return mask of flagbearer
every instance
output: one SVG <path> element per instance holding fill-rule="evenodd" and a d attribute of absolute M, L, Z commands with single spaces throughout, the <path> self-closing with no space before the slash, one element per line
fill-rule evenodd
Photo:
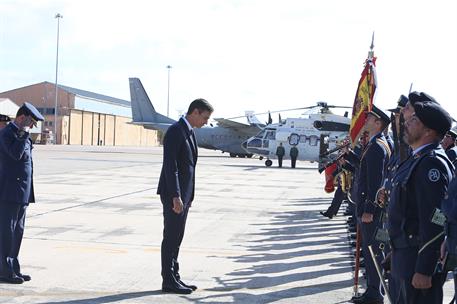
<path fill-rule="evenodd" d="M 378 108 L 373 105 L 372 111 L 368 112 L 365 128 L 370 139 L 361 156 L 358 182 L 357 205 L 357 216 L 362 232 L 362 249 L 365 255 L 365 262 L 367 282 L 367 289 L 363 295 L 353 299 L 353 303 L 366 304 L 374 304 L 383 303 L 383 297 L 380 291 L 381 282 L 374 263 L 373 257 L 368 256 L 369 251 L 368 246 L 372 246 L 375 256 L 376 261 L 379 265 L 383 258 L 383 253 L 379 246 L 380 242 L 375 239 L 376 230 L 381 227 L 381 220 L 382 210 L 376 203 L 376 193 L 381 186 L 383 181 L 384 172 L 391 153 L 389 146 L 383 134 L 384 129 L 389 125 L 390 121 L 388 115 Z"/>

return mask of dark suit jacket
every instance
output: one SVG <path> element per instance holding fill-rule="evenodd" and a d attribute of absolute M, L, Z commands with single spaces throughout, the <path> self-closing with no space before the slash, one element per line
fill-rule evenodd
<path fill-rule="evenodd" d="M 27 133 L 20 134 L 18 128 L 13 123 L 9 123 L 5 128 L 0 131 L 0 204 L 6 203 L 27 204 L 35 201 L 33 187 L 32 141 Z"/>
<path fill-rule="evenodd" d="M 169 127 L 164 138 L 163 147 L 163 164 L 158 187 L 157 193 L 166 198 L 166 201 L 174 197 L 180 197 L 184 205 L 190 205 L 194 198 L 195 180 L 195 169 L 198 154 L 195 137 L 190 131 L 185 121 L 181 118 L 178 122 Z"/>

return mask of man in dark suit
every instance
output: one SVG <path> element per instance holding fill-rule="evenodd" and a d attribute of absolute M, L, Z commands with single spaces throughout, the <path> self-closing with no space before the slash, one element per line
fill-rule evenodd
<path fill-rule="evenodd" d="M 32 143 L 28 129 L 44 118 L 34 106 L 28 103 L 25 103 L 18 111 L 15 120 L 0 131 L 0 281 L 16 284 L 20 284 L 31 279 L 31 277 L 21 273 L 18 257 L 23 235 L 27 205 L 35 201 L 33 187 Z"/>
<path fill-rule="evenodd" d="M 164 224 L 163 239 L 161 249 L 162 274 L 163 282 L 161 291 L 184 294 L 188 294 L 197 289 L 195 285 L 187 285 L 180 279 L 178 258 L 179 250 L 184 234 L 186 221 L 189 209 L 194 198 L 195 182 L 195 169 L 198 157 L 197 142 L 192 128 L 200 128 L 206 124 L 213 111 L 213 107 L 204 99 L 196 99 L 190 105 L 187 114 L 169 128 L 166 133 L 163 144 L 163 164 L 157 192 L 160 196 L 163 207 Z"/>

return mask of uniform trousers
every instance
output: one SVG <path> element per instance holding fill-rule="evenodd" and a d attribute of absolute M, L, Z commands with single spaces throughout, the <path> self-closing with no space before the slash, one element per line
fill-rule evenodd
<path fill-rule="evenodd" d="M 0 276 L 11 276 L 13 272 L 17 274 L 21 273 L 18 258 L 24 232 L 25 221 L 27 205 L 23 204 L 5 203 L 0 203 L 0 252 L 1 256 L 0 267 Z"/>
<path fill-rule="evenodd" d="M 361 223 L 362 239 L 362 249 L 364 253 L 364 257 L 366 273 L 367 283 L 367 289 L 365 293 L 369 298 L 374 299 L 382 299 L 380 278 L 378 274 L 372 257 L 368 248 L 370 244 L 375 255 L 376 260 L 379 266 L 383 258 L 383 253 L 379 246 L 380 242 L 375 239 L 375 235 L 377 228 L 381 227 L 380 214 L 373 214 L 373 221 L 370 223 Z"/>

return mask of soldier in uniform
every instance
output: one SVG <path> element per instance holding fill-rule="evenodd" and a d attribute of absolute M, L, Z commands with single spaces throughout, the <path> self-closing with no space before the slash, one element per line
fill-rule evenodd
<path fill-rule="evenodd" d="M 23 235 L 27 205 L 35 201 L 33 188 L 32 141 L 29 134 L 28 129 L 44 118 L 34 106 L 28 103 L 25 103 L 18 111 L 15 120 L 0 131 L 0 281 L 16 284 L 20 284 L 31 279 L 29 275 L 22 274 L 18 258 Z"/>
<path fill-rule="evenodd" d="M 9 123 L 11 119 L 6 115 L 0 114 L 0 130 L 4 128 Z"/>
<path fill-rule="evenodd" d="M 457 148 L 455 144 L 455 142 L 457 138 L 457 134 L 454 130 L 449 130 L 446 134 L 441 144 L 451 162 L 455 162 L 457 158 Z"/>
<path fill-rule="evenodd" d="M 281 167 L 282 167 L 282 161 L 285 154 L 285 149 L 282 144 L 283 143 L 280 143 L 276 150 L 276 154 L 278 159 L 278 166 Z"/>
<path fill-rule="evenodd" d="M 457 295 L 457 180 L 455 176 L 451 182 L 447 193 L 441 205 L 443 213 L 446 217 L 445 230 L 446 238 L 442 246 L 442 253 L 441 258 L 443 261 L 443 271 L 446 272 L 449 270 L 453 271 L 455 295 Z M 446 254 L 443 252 L 446 251 Z"/>
<path fill-rule="evenodd" d="M 439 256 L 440 245 L 443 240 L 443 228 L 432 221 L 435 209 L 439 207 L 453 174 L 453 168 L 439 143 L 450 128 L 452 120 L 447 112 L 430 96 L 424 93 L 413 92 L 409 96 L 409 102 L 403 110 L 405 117 L 405 140 L 411 148 L 412 152 L 408 159 L 400 164 L 392 181 L 392 190 L 390 194 L 388 209 L 388 231 L 392 249 L 391 268 L 391 274 L 394 278 L 398 292 L 398 298 L 394 299 L 394 303 L 425 303 L 429 304 L 442 303 L 443 294 L 442 287 L 445 280 L 445 275 L 434 273 Z"/>
<path fill-rule="evenodd" d="M 296 164 L 296 161 L 298 156 L 298 152 L 299 152 L 297 147 L 296 146 L 292 146 L 290 150 L 291 163 L 291 167 L 294 168 L 295 168 Z"/>
<path fill-rule="evenodd" d="M 360 161 L 360 165 L 358 181 L 357 208 L 357 217 L 361 223 L 362 239 L 362 251 L 364 252 L 367 283 L 367 288 L 364 294 L 351 300 L 355 303 L 364 304 L 383 303 L 383 297 L 380 291 L 380 280 L 373 260 L 371 256 L 366 256 L 370 252 L 368 248 L 371 244 L 378 265 L 384 257 L 379 245 L 379 241 L 374 238 L 376 230 L 381 227 L 381 209 L 376 202 L 376 193 L 381 186 L 383 181 L 384 172 L 391 153 L 389 146 L 383 134 L 383 130 L 389 125 L 390 121 L 388 115 L 378 108 L 373 105 L 372 111 L 368 112 L 365 128 L 368 131 L 369 141 L 362 154 Z"/>

